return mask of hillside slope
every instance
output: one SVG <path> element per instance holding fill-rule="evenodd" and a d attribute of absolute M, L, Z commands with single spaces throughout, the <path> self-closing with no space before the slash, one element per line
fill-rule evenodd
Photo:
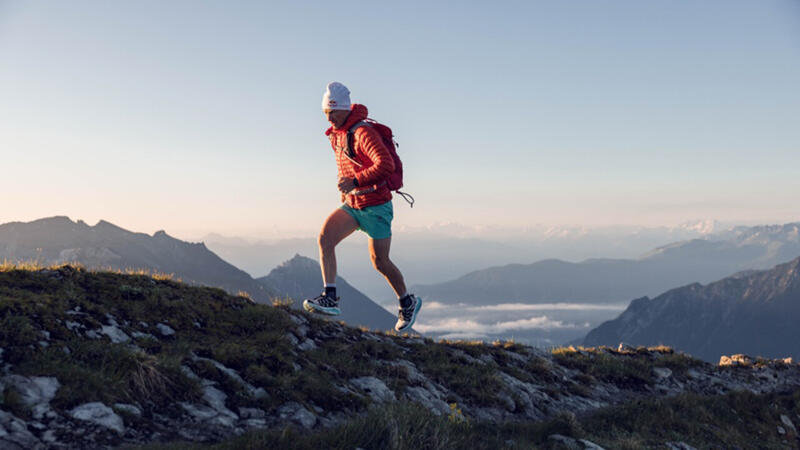
<path fill-rule="evenodd" d="M 742 273 L 707 285 L 694 284 L 671 290 L 653 299 L 645 297 L 633 301 L 619 317 L 603 324 L 591 331 L 584 340 L 584 345 L 605 345 L 623 342 L 636 345 L 666 344 L 711 361 L 718 361 L 720 356 L 732 352 L 741 352 L 769 357 L 788 356 L 800 359 L 800 329 L 797 325 L 800 320 L 800 257 L 788 263 L 779 265 L 768 271 Z"/>
<path fill-rule="evenodd" d="M 366 332 L 287 308 L 256 304 L 213 288 L 193 287 L 165 279 L 62 267 L 30 271 L 6 267 L 0 271 L 0 354 L 3 370 L 0 380 L 0 448 L 102 448 L 128 443 L 223 440 L 253 428 L 279 429 L 289 424 L 304 429 L 339 428 L 370 408 L 410 402 L 433 417 L 439 415 L 477 427 L 519 422 L 544 421 L 638 400 L 688 394 L 709 396 L 744 390 L 758 394 L 794 390 L 800 386 L 800 366 L 792 363 L 763 361 L 739 367 L 717 367 L 665 349 L 565 349 L 549 352 L 512 343 L 490 345 L 462 342 L 436 342 L 418 337 Z M 445 444 L 426 444 L 431 448 L 447 448 Z M 769 437 L 759 437 L 760 442 L 774 442 Z M 765 426 L 775 429 L 770 416 Z"/>

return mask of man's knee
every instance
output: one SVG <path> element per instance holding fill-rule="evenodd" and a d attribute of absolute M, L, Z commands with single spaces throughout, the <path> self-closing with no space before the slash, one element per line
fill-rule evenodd
<path fill-rule="evenodd" d="M 330 250 L 334 249 L 338 242 L 331 238 L 327 233 L 321 232 L 318 236 L 318 245 L 321 249 L 326 250 Z"/>
<path fill-rule="evenodd" d="M 384 273 L 388 270 L 391 265 L 391 260 L 387 257 L 383 257 L 373 254 L 372 253 L 371 259 L 373 266 L 378 272 Z"/>

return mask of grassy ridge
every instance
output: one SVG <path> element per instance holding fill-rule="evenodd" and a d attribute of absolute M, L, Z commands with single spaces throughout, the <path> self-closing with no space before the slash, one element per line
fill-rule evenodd
<path fill-rule="evenodd" d="M 756 443 L 763 448 L 797 447 L 796 435 L 777 435 L 781 413 L 800 423 L 800 393 L 769 395 L 738 393 L 713 398 L 687 394 L 671 399 L 641 400 L 577 418 L 568 414 L 544 422 L 492 425 L 466 420 L 459 407 L 503 407 L 502 396 L 507 394 L 502 379 L 506 375 L 539 386 L 553 399 L 581 396 L 588 399 L 593 388 L 610 384 L 642 395 L 658 383 L 652 369 L 663 367 L 678 375 L 707 364 L 667 348 L 635 349 L 623 353 L 604 348 L 588 349 L 560 348 L 548 356 L 516 343 L 443 342 L 373 333 L 289 310 L 288 306 L 255 305 L 243 296 L 232 296 L 219 289 L 187 286 L 164 276 L 89 271 L 69 266 L 42 269 L 1 266 L 0 277 L 0 359 L 15 375 L 56 377 L 61 386 L 50 406 L 63 416 L 69 409 L 86 402 L 134 403 L 143 409 L 141 418 L 119 410 L 127 425 L 147 427 L 154 416 L 186 417 L 178 402 L 202 403 L 202 383 L 187 374 L 187 368 L 226 393 L 225 406 L 236 412 L 238 407 L 260 408 L 269 415 L 288 402 L 296 402 L 321 416 L 340 412 L 353 419 L 339 426 L 310 433 L 289 428 L 248 433 L 214 448 L 391 448 L 395 449 L 496 448 L 549 448 L 552 433 L 587 439 L 610 448 L 654 448 L 667 441 L 684 441 L 700 448 L 716 446 L 750 448 Z M 453 410 L 439 417 L 416 404 L 401 402 L 372 407 L 367 396 L 346 388 L 350 378 L 377 376 L 398 394 L 415 383 L 406 366 L 390 364 L 401 359 L 411 363 L 432 382 L 442 385 Z M 0 392 L 0 408 L 30 420 L 32 414 L 12 388 Z M 268 395 L 258 396 L 209 360 L 213 360 L 238 372 L 245 383 L 265 389 Z M 124 332 L 131 340 L 115 344 L 103 333 Z M 147 448 L 205 448 L 180 442 Z M 302 352 L 296 344 L 306 339 L 315 343 Z"/>
<path fill-rule="evenodd" d="M 311 433 L 288 429 L 252 432 L 223 443 L 211 445 L 175 443 L 137 447 L 141 450 L 181 449 L 186 450 L 227 450 L 276 448 L 301 450 L 330 449 L 351 450 L 355 448 L 407 450 L 564 448 L 547 439 L 552 433 L 588 440 L 609 449 L 629 449 L 664 448 L 665 442 L 684 442 L 698 448 L 799 448 L 799 442 L 795 434 L 780 435 L 777 431 L 781 413 L 800 418 L 800 391 L 787 394 L 757 395 L 745 392 L 709 397 L 694 395 L 682 395 L 673 399 L 642 401 L 620 407 L 608 408 L 580 418 L 567 414 L 541 423 L 522 423 L 493 426 L 465 421 L 456 414 L 437 416 L 415 404 L 401 403 L 370 409 L 368 413 L 336 428 Z"/>

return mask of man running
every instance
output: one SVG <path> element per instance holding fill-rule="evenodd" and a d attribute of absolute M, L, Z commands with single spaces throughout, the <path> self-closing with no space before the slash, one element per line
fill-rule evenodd
<path fill-rule="evenodd" d="M 339 177 L 338 186 L 344 204 L 332 212 L 324 222 L 318 240 L 324 289 L 321 295 L 303 302 L 304 308 L 309 311 L 330 315 L 340 315 L 339 298 L 336 294 L 336 284 L 337 268 L 335 252 L 336 245 L 356 230 L 363 230 L 369 237 L 369 251 L 374 268 L 384 276 L 396 294 L 400 305 L 396 330 L 403 331 L 412 328 L 422 304 L 422 300 L 411 294 L 407 293 L 403 275 L 389 258 L 391 239 L 391 222 L 393 217 L 392 195 L 385 181 L 394 171 L 394 160 L 378 131 L 368 125 L 355 127 L 348 146 L 348 134 L 354 126 L 368 118 L 368 110 L 363 104 L 351 104 L 349 90 L 341 83 L 333 82 L 328 85 L 322 101 L 322 109 L 331 125 L 325 134 L 329 137 L 336 156 Z"/>

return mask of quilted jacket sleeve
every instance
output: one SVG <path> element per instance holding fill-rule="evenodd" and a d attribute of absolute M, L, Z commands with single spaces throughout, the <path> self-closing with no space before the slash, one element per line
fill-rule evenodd
<path fill-rule="evenodd" d="M 389 151 L 384 144 L 379 132 L 370 126 L 362 126 L 357 129 L 354 136 L 355 148 L 372 161 L 372 165 L 364 170 L 356 173 L 356 178 L 359 186 L 367 186 L 377 184 L 386 179 L 394 172 L 394 161 Z"/>

